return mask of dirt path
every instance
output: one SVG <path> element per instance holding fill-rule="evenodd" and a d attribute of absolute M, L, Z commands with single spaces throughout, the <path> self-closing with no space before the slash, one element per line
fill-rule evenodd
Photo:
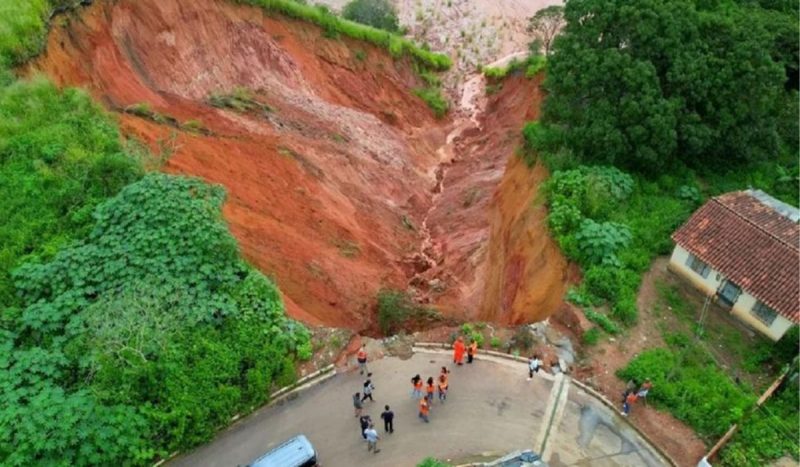
<path fill-rule="evenodd" d="M 597 389 L 613 401 L 620 400 L 626 384 L 615 375 L 616 371 L 622 368 L 639 353 L 647 349 L 665 345 L 659 323 L 668 318 L 655 316 L 651 311 L 658 297 L 656 284 L 667 272 L 668 258 L 657 258 L 650 269 L 644 276 L 637 301 L 640 316 L 637 325 L 627 331 L 623 336 L 603 342 L 588 350 L 590 354 L 588 367 L 581 370 L 581 379 Z M 693 430 L 667 412 L 659 411 L 642 404 L 637 404 L 630 416 L 630 421 L 642 430 L 680 465 L 694 465 L 706 453 L 706 446 Z"/>

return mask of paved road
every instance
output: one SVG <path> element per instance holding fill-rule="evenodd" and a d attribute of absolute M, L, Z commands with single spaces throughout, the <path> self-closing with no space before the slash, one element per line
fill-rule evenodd
<path fill-rule="evenodd" d="M 545 454 L 553 467 L 592 460 L 592 465 L 663 465 L 663 461 L 612 412 L 575 388 L 540 377 L 528 382 L 525 364 L 500 360 L 479 359 L 472 365 L 452 368 L 447 353 L 417 353 L 410 359 L 387 358 L 371 363 L 376 403 L 366 402 L 366 410 L 374 419 L 383 438 L 379 444 L 381 453 L 369 454 L 360 435 L 358 423 L 353 414 L 351 396 L 360 389 L 363 379 L 357 372 L 338 375 L 286 402 L 262 409 L 219 435 L 213 442 L 170 462 L 175 466 L 229 466 L 244 465 L 283 440 L 300 433 L 306 434 L 318 451 L 322 465 L 327 467 L 371 465 L 378 466 L 413 466 L 427 455 L 450 460 L 487 452 L 502 453 L 523 448 L 540 448 L 546 438 Z M 410 378 L 417 372 L 424 377 L 437 375 L 442 364 L 451 367 L 450 394 L 446 404 L 435 403 L 431 413 L 431 423 L 426 424 L 417 418 L 416 403 L 410 397 Z M 384 404 L 390 404 L 395 413 L 395 434 L 384 435 L 379 417 Z"/>

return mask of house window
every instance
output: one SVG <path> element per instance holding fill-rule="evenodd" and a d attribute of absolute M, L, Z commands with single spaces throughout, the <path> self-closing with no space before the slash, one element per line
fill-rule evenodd
<path fill-rule="evenodd" d="M 704 278 L 708 277 L 710 271 L 710 267 L 693 254 L 689 254 L 686 263 L 688 267 Z"/>
<path fill-rule="evenodd" d="M 741 292 L 741 288 L 733 282 L 726 280 L 718 290 L 718 296 L 722 302 L 730 306 L 734 304 L 738 298 Z"/>
<path fill-rule="evenodd" d="M 771 308 L 759 301 L 752 307 L 751 313 L 759 319 L 763 323 L 768 326 L 771 326 L 778 314 Z"/>

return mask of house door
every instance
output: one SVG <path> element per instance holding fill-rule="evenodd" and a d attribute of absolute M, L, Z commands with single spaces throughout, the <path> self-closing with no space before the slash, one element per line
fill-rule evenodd
<path fill-rule="evenodd" d="M 734 283 L 728 280 L 725 280 L 718 290 L 717 294 L 721 302 L 730 307 L 735 303 L 739 296 L 741 292 L 740 287 Z"/>

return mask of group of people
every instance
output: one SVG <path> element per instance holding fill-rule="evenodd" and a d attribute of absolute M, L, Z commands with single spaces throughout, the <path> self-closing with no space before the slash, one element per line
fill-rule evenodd
<path fill-rule="evenodd" d="M 418 374 L 411 378 L 412 390 L 412 398 L 419 401 L 419 408 L 418 417 L 426 423 L 429 423 L 429 416 L 431 407 L 433 403 L 434 395 L 438 393 L 438 398 L 441 404 L 446 401 L 449 385 L 449 379 L 448 377 L 449 371 L 446 366 L 442 366 L 440 374 L 435 381 L 433 377 L 429 377 L 424 385 L 422 377 Z"/>
<path fill-rule="evenodd" d="M 477 353 L 478 347 L 477 341 L 472 338 L 469 345 L 465 345 L 463 338 L 459 336 L 453 345 L 454 356 L 453 360 L 454 364 L 461 366 L 463 363 L 465 352 L 467 356 L 467 364 L 472 364 L 474 357 Z"/>
<path fill-rule="evenodd" d="M 372 402 L 374 402 L 372 395 L 375 387 L 372 381 L 372 373 L 368 371 L 366 347 L 362 345 L 357 354 L 357 360 L 361 376 L 365 374 L 367 378 L 362 385 L 362 392 L 356 392 L 353 396 L 353 401 L 355 417 L 359 419 L 359 424 L 362 437 L 367 441 L 368 452 L 373 452 L 377 454 L 381 450 L 377 447 L 377 443 L 380 438 L 370 416 L 362 414 L 365 401 L 368 399 Z M 381 414 L 384 424 L 385 432 L 389 433 L 393 433 L 393 424 L 394 414 L 389 405 L 384 405 L 385 410 Z"/>
<path fill-rule="evenodd" d="M 622 406 L 622 410 L 621 414 L 624 416 L 628 416 L 633 405 L 635 403 L 641 398 L 645 400 L 649 392 L 653 385 L 649 379 L 647 379 L 637 388 L 637 384 L 635 380 L 632 379 L 627 382 L 625 390 L 623 394 Z"/>

